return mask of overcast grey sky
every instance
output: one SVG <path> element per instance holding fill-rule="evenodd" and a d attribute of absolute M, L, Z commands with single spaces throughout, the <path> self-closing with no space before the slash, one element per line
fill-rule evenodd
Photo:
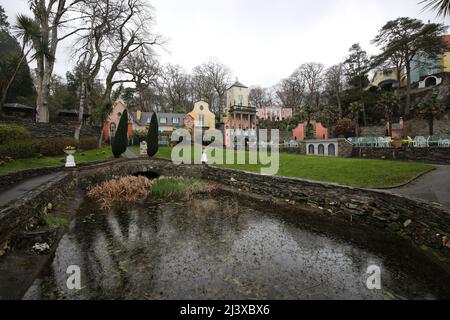
<path fill-rule="evenodd" d="M 156 10 L 156 31 L 168 38 L 167 52 L 161 52 L 161 61 L 183 65 L 188 72 L 196 65 L 213 58 L 229 66 L 235 76 L 246 85 L 272 86 L 288 75 L 303 62 L 321 62 L 328 66 L 342 61 L 353 43 L 360 42 L 363 48 L 373 55 L 378 51 L 369 43 L 386 21 L 402 16 L 406 16 L 450 24 L 450 20 L 436 19 L 434 13 L 423 12 L 418 0 L 316 0 L 312 1 L 296 0 L 230 0 L 226 1 L 208 0 L 148 0 Z M 12 23 L 16 14 L 28 12 L 27 0 L 0 0 Z M 62 44 L 57 57 L 56 72 L 62 75 L 72 66 L 69 56 L 70 39 Z"/>

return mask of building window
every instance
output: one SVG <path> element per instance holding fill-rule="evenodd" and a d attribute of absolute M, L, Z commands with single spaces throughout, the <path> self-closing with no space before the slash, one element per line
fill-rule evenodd
<path fill-rule="evenodd" d="M 161 118 L 160 119 L 160 124 L 167 124 L 167 118 L 163 117 Z"/>
<path fill-rule="evenodd" d="M 325 148 L 323 144 L 320 144 L 318 147 L 318 154 L 322 156 L 325 155 Z"/>
<path fill-rule="evenodd" d="M 110 126 L 110 137 L 114 137 L 116 133 L 116 125 L 115 123 L 111 123 Z"/>
<path fill-rule="evenodd" d="M 199 115 L 198 124 L 199 127 L 204 127 L 205 125 L 205 120 L 204 115 Z"/>
<path fill-rule="evenodd" d="M 239 95 L 238 98 L 238 104 L 239 106 L 243 106 L 243 95 Z"/>
<path fill-rule="evenodd" d="M 172 123 L 175 124 L 179 124 L 180 122 L 179 118 L 172 118 Z"/>
<path fill-rule="evenodd" d="M 336 148 L 334 144 L 330 144 L 328 147 L 328 155 L 331 156 L 336 156 Z"/>

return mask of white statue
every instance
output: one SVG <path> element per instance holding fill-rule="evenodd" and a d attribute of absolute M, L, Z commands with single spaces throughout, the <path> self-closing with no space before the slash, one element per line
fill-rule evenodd
<path fill-rule="evenodd" d="M 201 158 L 201 160 L 202 164 L 206 164 L 208 163 L 208 159 L 206 153 L 203 151 Z"/>

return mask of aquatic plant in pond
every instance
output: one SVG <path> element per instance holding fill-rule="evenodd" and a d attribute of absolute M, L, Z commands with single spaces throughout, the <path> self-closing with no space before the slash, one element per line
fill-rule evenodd
<path fill-rule="evenodd" d="M 161 177 L 155 181 L 142 176 L 128 176 L 120 178 L 115 178 L 88 189 L 87 196 L 97 201 L 102 209 L 108 209 L 119 203 L 134 203 L 147 198 L 150 194 L 158 198 L 177 197 L 185 199 L 191 199 L 194 194 L 211 193 L 218 189 L 218 186 L 204 182 L 194 178 L 172 177 Z"/>
<path fill-rule="evenodd" d="M 87 193 L 87 196 L 97 201 L 102 209 L 107 209 L 119 203 L 134 203 L 142 199 L 145 199 L 149 195 L 150 189 L 154 182 L 146 177 L 140 176 L 138 177 L 130 176 L 120 178 L 116 178 L 102 183 L 89 189 Z"/>
<path fill-rule="evenodd" d="M 155 183 L 152 187 L 151 194 L 161 198 L 170 197 L 179 197 L 189 199 L 195 194 L 208 193 L 213 192 L 217 188 L 216 186 L 194 178 L 174 177 L 160 177 Z"/>

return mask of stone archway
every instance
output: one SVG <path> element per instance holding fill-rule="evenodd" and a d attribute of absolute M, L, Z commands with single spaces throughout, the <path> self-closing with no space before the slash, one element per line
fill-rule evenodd
<path fill-rule="evenodd" d="M 436 77 L 432 76 L 425 79 L 425 87 L 429 87 L 436 86 L 438 81 Z"/>
<path fill-rule="evenodd" d="M 310 144 L 308 147 L 308 154 L 310 155 L 314 155 L 315 153 L 315 148 L 313 144 Z"/>

